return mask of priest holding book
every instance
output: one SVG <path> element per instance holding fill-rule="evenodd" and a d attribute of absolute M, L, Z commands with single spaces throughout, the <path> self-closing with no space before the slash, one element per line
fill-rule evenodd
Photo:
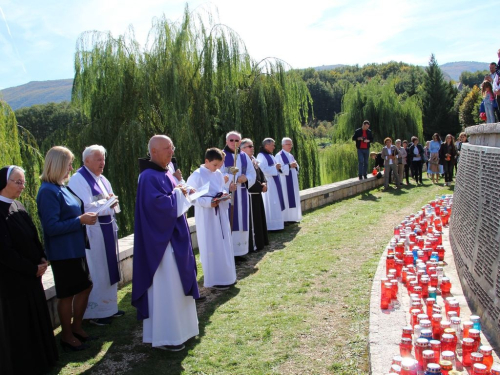
<path fill-rule="evenodd" d="M 92 281 L 94 285 L 89 297 L 84 319 L 89 319 L 92 324 L 103 326 L 111 324 L 113 318 L 122 317 L 126 312 L 118 310 L 117 295 L 117 289 L 120 278 L 119 270 L 117 225 L 115 215 L 119 210 L 117 202 L 109 208 L 108 200 L 113 199 L 114 194 L 110 183 L 103 174 L 106 152 L 105 148 L 100 145 L 93 145 L 85 148 L 82 155 L 83 165 L 71 178 L 68 185 L 72 190 L 82 201 L 86 212 L 94 212 L 98 214 L 98 223 L 86 226 L 90 247 L 86 252 L 87 260 Z"/>

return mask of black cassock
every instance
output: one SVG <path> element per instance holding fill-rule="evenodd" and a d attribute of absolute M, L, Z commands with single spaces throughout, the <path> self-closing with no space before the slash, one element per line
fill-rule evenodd
<path fill-rule="evenodd" d="M 256 171 L 256 183 L 249 189 L 251 206 L 251 211 L 249 223 L 250 223 L 249 234 L 249 251 L 254 251 L 254 239 L 252 235 L 252 230 L 255 237 L 255 245 L 258 251 L 262 249 L 269 244 L 264 204 L 262 197 L 262 184 L 267 182 L 263 172 L 255 163 L 254 167 Z M 251 160 L 255 161 L 256 159 Z"/>
<path fill-rule="evenodd" d="M 17 201 L 10 203 L 0 201 L 0 374 L 5 375 L 16 374 L 45 374 L 59 358 L 41 278 L 36 276 L 37 266 L 45 256 L 37 231 L 30 217 L 21 203 Z"/>

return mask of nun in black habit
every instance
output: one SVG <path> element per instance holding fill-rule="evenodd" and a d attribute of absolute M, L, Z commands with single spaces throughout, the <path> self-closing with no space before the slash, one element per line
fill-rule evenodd
<path fill-rule="evenodd" d="M 0 169 L 0 374 L 4 375 L 37 374 L 44 374 L 54 365 L 58 358 L 58 354 L 44 291 L 41 278 L 47 267 L 46 257 L 35 227 L 31 218 L 21 203 L 15 200 L 20 196 L 25 186 L 25 180 L 24 171 L 18 166 L 8 166 Z"/>
<path fill-rule="evenodd" d="M 265 246 L 269 244 L 264 204 L 261 193 L 267 191 L 267 182 L 263 172 L 259 167 L 257 159 L 253 156 L 254 152 L 254 146 L 252 140 L 245 138 L 240 142 L 240 150 L 249 156 L 256 171 L 256 180 L 254 185 L 248 189 L 250 196 L 251 210 L 249 224 L 250 222 L 249 237 L 249 251 L 255 251 L 262 250 Z"/>

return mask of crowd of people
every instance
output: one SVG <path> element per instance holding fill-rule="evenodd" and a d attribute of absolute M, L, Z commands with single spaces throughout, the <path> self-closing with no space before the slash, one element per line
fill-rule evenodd
<path fill-rule="evenodd" d="M 185 341 L 199 334 L 196 301 L 204 298 L 200 292 L 197 279 L 197 266 L 185 213 L 194 204 L 197 236 L 205 288 L 226 290 L 237 283 L 236 265 L 249 252 L 262 250 L 269 243 L 268 231 L 283 229 L 286 224 L 300 221 L 302 217 L 298 180 L 299 166 L 291 152 L 294 142 L 289 138 L 283 138 L 281 151 L 274 154 L 275 140 L 265 138 L 256 157 L 252 140 L 232 130 L 227 136 L 224 151 L 214 147 L 206 150 L 203 164 L 184 180 L 173 156 L 175 149 L 172 139 L 163 135 L 153 135 L 148 144 L 149 157 L 139 159 L 139 173 L 135 213 L 132 303 L 136 308 L 138 319 L 143 321 L 143 341 L 161 349 L 172 351 L 183 350 Z M 117 306 L 117 288 L 120 277 L 116 216 L 120 211 L 118 199 L 104 173 L 106 151 L 102 145 L 91 145 L 82 154 L 83 166 L 72 175 L 74 155 L 67 147 L 55 146 L 47 153 L 36 202 L 43 233 L 42 243 L 32 219 L 18 199 L 26 187 L 25 172 L 20 166 L 6 166 L 0 170 L 0 229 L 3 272 L 0 274 L 0 374 L 44 374 L 58 361 L 58 353 L 41 279 L 50 262 L 54 278 L 58 313 L 61 324 L 60 345 L 66 351 L 79 351 L 87 349 L 92 341 L 100 339 L 86 333 L 83 320 L 103 327 L 125 314 Z"/>
<path fill-rule="evenodd" d="M 356 129 L 352 139 L 356 144 L 358 155 L 358 179 L 362 180 L 367 178 L 369 157 L 375 161 L 373 173 L 379 178 L 384 177 L 384 191 L 388 190 L 392 180 L 397 190 L 403 186 L 404 179 L 407 185 L 410 185 L 410 176 L 418 186 L 423 184 L 422 176 L 424 168 L 433 184 L 439 183 L 440 176 L 444 177 L 444 186 L 450 186 L 453 181 L 453 176 L 458 164 L 461 150 L 463 143 L 467 143 L 467 136 L 465 132 L 460 133 L 458 142 L 452 134 L 447 134 L 443 142 L 438 132 L 432 136 L 432 140 L 426 142 L 424 147 L 419 141 L 418 137 L 412 136 L 410 141 L 397 139 L 394 145 L 390 137 L 384 138 L 384 146 L 381 152 L 370 152 L 370 146 L 373 141 L 373 136 L 370 127 L 370 122 L 366 119 L 360 128 Z"/>

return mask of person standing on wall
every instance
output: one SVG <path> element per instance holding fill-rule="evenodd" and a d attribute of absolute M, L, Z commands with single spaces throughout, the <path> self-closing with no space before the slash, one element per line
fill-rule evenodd
<path fill-rule="evenodd" d="M 369 151 L 371 142 L 373 142 L 373 136 L 371 130 L 369 129 L 370 123 L 367 119 L 363 123 L 361 128 L 356 129 L 354 134 L 352 140 L 356 142 L 356 146 L 358 155 L 358 174 L 359 180 L 367 179 L 368 164 L 369 156 L 370 152 Z"/>

